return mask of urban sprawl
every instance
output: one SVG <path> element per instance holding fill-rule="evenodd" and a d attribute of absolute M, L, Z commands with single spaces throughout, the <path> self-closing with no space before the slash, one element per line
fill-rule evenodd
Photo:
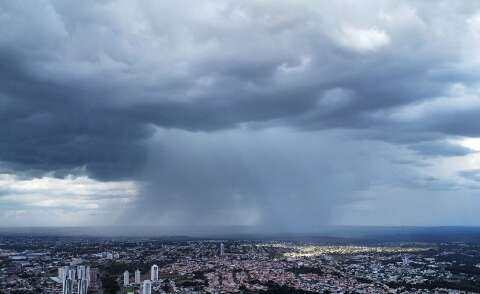
<path fill-rule="evenodd" d="M 478 245 L 465 243 L 407 243 L 329 244 L 314 242 L 259 240 L 217 240 L 149 239 L 16 236 L 0 236 L 0 294 L 34 293 L 57 294 L 88 294 L 215 293 L 475 293 L 480 292 L 480 249 Z"/>

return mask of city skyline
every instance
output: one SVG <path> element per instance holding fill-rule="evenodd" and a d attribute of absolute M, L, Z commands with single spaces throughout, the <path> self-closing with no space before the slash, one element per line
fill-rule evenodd
<path fill-rule="evenodd" d="M 480 3 L 473 1 L 322 1 L 183 1 L 172 3 L 157 1 L 76 1 L 43 0 L 32 3 L 1 1 L 0 15 L 0 227 L 91 227 L 116 226 L 188 228 L 181 232 L 193 234 L 207 228 L 252 227 L 265 232 L 315 232 L 326 226 L 480 226 L 480 123 L 480 71 Z"/>

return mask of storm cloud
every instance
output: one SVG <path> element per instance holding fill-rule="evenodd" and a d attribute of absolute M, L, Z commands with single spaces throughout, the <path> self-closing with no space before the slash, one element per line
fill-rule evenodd
<path fill-rule="evenodd" d="M 209 225 L 219 223 L 295 227 L 336 222 L 355 222 L 353 215 L 370 223 L 383 224 L 382 218 L 364 217 L 381 210 L 388 198 L 404 208 L 411 202 L 420 201 L 418 209 L 393 221 L 397 225 L 407 220 L 420 223 L 474 223 L 478 220 L 456 218 L 456 213 L 424 219 L 422 213 L 435 196 L 450 201 L 454 191 L 469 199 L 464 208 L 480 207 L 474 199 L 476 189 L 464 182 L 469 175 L 459 171 L 480 169 L 476 149 L 461 143 L 466 139 L 480 136 L 479 62 L 480 40 L 480 5 L 472 1 L 361 1 L 312 2 L 308 1 L 177 1 L 173 3 L 158 1 L 86 1 L 76 2 L 45 0 L 32 3 L 5 0 L 0 5 L 0 163 L 1 173 L 35 179 L 47 176 L 56 179 L 88 177 L 96 185 L 103 182 L 122 184 L 134 182 L 138 190 L 116 222 L 123 223 L 126 215 L 135 215 L 135 223 L 186 224 L 199 223 Z M 405 194 L 431 199 L 424 202 Z"/>

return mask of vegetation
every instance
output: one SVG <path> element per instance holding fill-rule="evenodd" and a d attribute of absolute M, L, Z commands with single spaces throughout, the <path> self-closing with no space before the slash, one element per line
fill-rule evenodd
<path fill-rule="evenodd" d="M 373 283 L 373 281 L 367 278 L 361 277 L 356 277 L 356 280 L 360 283 L 369 284 Z"/>
<path fill-rule="evenodd" d="M 259 293 L 266 294 L 310 294 L 314 292 L 296 289 L 291 287 L 277 285 L 275 284 L 269 284 L 269 289 L 264 291 L 262 291 Z"/>
<path fill-rule="evenodd" d="M 325 273 L 325 272 L 318 268 L 308 267 L 303 266 L 301 267 L 295 268 L 291 268 L 286 271 L 288 271 L 294 273 L 295 275 L 302 274 L 316 274 L 321 276 L 326 274 Z"/>
<path fill-rule="evenodd" d="M 115 276 L 110 275 L 106 275 L 101 278 L 101 279 L 104 291 L 104 294 L 116 294 L 120 289 L 120 288 L 115 278 Z"/>
<path fill-rule="evenodd" d="M 480 291 L 480 280 L 462 280 L 457 282 L 453 282 L 440 280 L 434 280 L 432 281 L 428 281 L 424 283 L 414 284 L 410 284 L 402 282 L 403 283 L 388 283 L 388 286 L 392 288 L 405 288 L 406 290 L 415 289 L 427 289 L 431 290 L 439 288 L 450 289 L 455 289 L 463 291 L 467 291 L 478 292 Z"/>

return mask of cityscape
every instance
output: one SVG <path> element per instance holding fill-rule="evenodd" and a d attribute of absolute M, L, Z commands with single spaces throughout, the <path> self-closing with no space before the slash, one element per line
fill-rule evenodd
<path fill-rule="evenodd" d="M 77 0 L 0 0 L 0 294 L 442 294 L 480 293 L 480 0 Z"/>
<path fill-rule="evenodd" d="M 291 238 L 215 239 L 179 237 L 164 238 L 144 237 L 95 237 L 4 234 L 0 236 L 0 294 L 32 293 L 53 294 L 130 294 L 173 293 L 480 293 L 480 243 L 476 241 L 453 242 L 433 240 L 429 242 L 416 240 L 400 241 L 368 239 L 316 238 Z M 479 236 L 476 230 L 472 237 Z"/>

